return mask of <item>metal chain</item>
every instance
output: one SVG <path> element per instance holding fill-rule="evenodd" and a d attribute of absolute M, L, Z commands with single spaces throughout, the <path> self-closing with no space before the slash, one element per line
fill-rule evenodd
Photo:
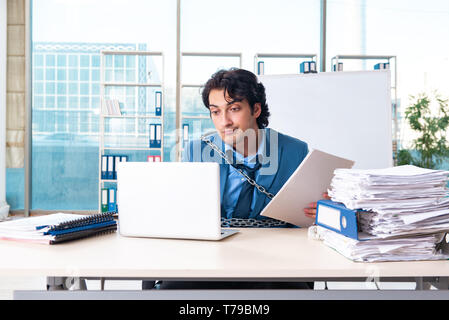
<path fill-rule="evenodd" d="M 286 222 L 270 218 L 262 219 L 260 220 L 252 218 L 247 219 L 243 218 L 221 218 L 221 227 L 245 228 L 269 228 L 280 227 L 284 227 L 288 224 Z"/>
<path fill-rule="evenodd" d="M 242 170 L 233 166 L 247 181 L 249 183 L 253 186 L 255 186 L 260 192 L 264 194 L 270 199 L 271 199 L 275 196 L 273 194 L 269 192 L 262 186 L 256 183 L 256 181 L 252 179 Z M 204 136 L 200 138 L 203 141 L 207 144 L 221 156 L 228 164 L 232 166 L 232 165 L 228 158 L 226 154 L 214 144 L 213 144 L 211 140 Z"/>
<path fill-rule="evenodd" d="M 221 227 L 257 227 L 262 228 L 279 227 L 283 227 L 287 225 L 286 222 L 271 218 L 267 218 L 262 220 L 252 219 L 248 219 L 232 218 L 228 219 L 224 218 L 221 218 Z M 255 186 L 258 190 L 264 194 L 270 199 L 271 199 L 275 196 L 271 193 L 267 192 L 265 188 L 259 185 L 252 179 L 242 170 L 234 167 L 251 185 Z M 227 156 L 224 152 L 209 139 L 202 135 L 201 140 L 207 144 L 223 158 L 228 164 L 232 166 L 232 165 Z"/>

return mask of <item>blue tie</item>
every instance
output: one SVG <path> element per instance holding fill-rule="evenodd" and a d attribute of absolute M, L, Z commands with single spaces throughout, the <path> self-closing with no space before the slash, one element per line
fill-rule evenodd
<path fill-rule="evenodd" d="M 254 186 L 249 183 L 249 182 L 245 180 L 242 187 L 234 212 L 233 217 L 238 218 L 248 218 L 251 210 L 251 205 L 253 197 L 254 190 Z M 246 172 L 246 173 L 251 179 L 255 180 L 255 172 L 262 166 L 258 161 L 254 168 L 250 168 L 242 164 L 237 164 L 233 166 L 236 168 Z"/>

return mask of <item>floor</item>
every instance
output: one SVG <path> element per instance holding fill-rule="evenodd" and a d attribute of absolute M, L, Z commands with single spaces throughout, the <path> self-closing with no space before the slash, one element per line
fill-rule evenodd
<path fill-rule="evenodd" d="M 46 286 L 46 277 L 0 277 L 0 300 L 9 300 L 13 299 L 13 290 L 45 290 Z M 411 290 L 415 289 L 416 284 L 411 282 L 403 282 L 399 283 L 395 282 L 382 282 L 378 283 L 370 282 L 353 282 L 349 283 L 341 282 L 328 282 L 327 285 L 328 289 L 335 290 L 343 289 L 366 290 L 377 290 L 376 284 L 381 289 L 386 289 L 395 290 L 406 289 Z M 141 290 L 141 281 L 133 280 L 107 280 L 105 283 L 104 290 Z M 101 285 L 100 280 L 86 280 L 87 290 L 101 290 Z M 325 282 L 315 282 L 315 290 L 323 290 L 325 287 Z"/>

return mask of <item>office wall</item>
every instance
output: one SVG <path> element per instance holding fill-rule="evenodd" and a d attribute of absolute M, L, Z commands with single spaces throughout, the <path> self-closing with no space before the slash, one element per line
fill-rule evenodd
<path fill-rule="evenodd" d="M 7 34 L 6 30 L 7 26 L 6 17 L 6 0 L 0 0 L 0 73 L 0 212 L 6 204 L 6 170 L 5 166 L 6 134 L 6 54 Z"/>
<path fill-rule="evenodd" d="M 272 75 L 258 76 L 266 88 L 267 101 L 271 115 L 270 120 L 270 127 L 307 142 L 310 149 L 316 149 L 355 161 L 354 168 L 366 169 L 375 168 L 383 168 L 392 166 L 393 153 L 392 148 L 392 127 L 390 85 L 390 73 L 386 71 L 359 71 L 355 72 L 332 72 L 313 74 L 291 75 Z"/>

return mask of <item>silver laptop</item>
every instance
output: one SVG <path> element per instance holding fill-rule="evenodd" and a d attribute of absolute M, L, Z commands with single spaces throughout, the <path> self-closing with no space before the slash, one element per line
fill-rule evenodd
<path fill-rule="evenodd" d="M 221 229 L 220 206 L 219 163 L 161 162 L 119 162 L 117 170 L 117 199 L 119 223 L 119 233 L 123 236 L 212 240 L 219 240 L 236 233 L 237 230 Z"/>

